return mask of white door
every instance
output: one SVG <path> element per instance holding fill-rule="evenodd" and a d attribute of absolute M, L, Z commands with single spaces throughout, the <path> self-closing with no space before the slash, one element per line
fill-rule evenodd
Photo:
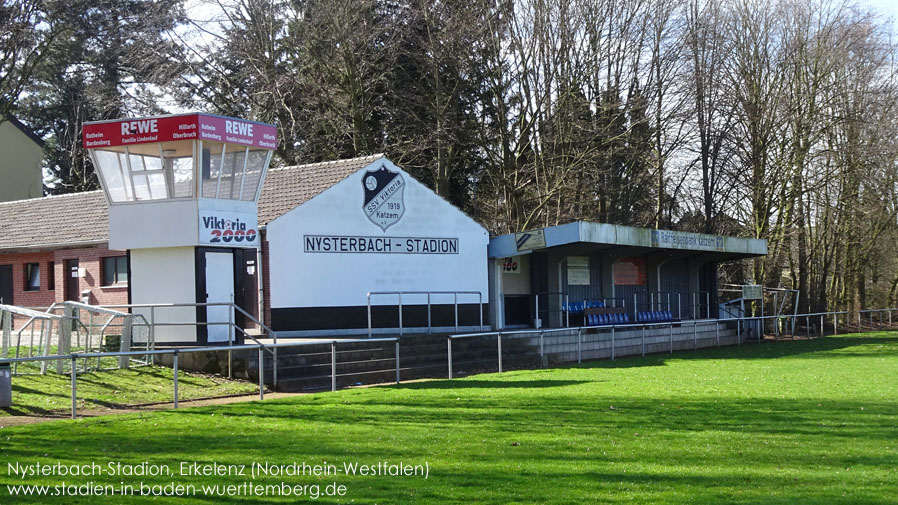
<path fill-rule="evenodd" d="M 234 301 L 234 276 L 233 253 L 228 251 L 205 253 L 205 272 L 207 303 L 230 303 Z M 233 309 L 229 306 L 208 306 L 206 312 L 207 323 L 227 323 L 234 320 Z M 233 328 L 226 324 L 208 324 L 208 342 L 226 342 L 233 337 Z"/>

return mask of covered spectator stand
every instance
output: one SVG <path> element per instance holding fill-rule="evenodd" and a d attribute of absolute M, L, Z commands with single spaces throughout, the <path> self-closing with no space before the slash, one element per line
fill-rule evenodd
<path fill-rule="evenodd" d="M 579 221 L 566 224 L 493 237 L 489 243 L 491 305 L 497 328 L 590 326 L 712 318 L 718 318 L 717 295 L 718 263 L 766 255 L 768 246 L 765 240 L 667 230 L 661 230 Z"/>

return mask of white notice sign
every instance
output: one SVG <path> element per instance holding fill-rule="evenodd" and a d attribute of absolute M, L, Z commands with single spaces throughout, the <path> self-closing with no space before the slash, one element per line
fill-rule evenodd
<path fill-rule="evenodd" d="M 573 256 L 567 258 L 567 275 L 568 285 L 590 285 L 589 258 L 585 256 Z"/>

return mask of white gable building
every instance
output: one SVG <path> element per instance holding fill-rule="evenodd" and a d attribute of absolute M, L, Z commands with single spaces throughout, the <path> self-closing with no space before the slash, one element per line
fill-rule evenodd
<path fill-rule="evenodd" d="M 271 327 L 282 334 L 319 334 L 330 329 L 339 334 L 368 332 L 370 303 L 370 324 L 375 331 L 400 327 L 399 303 L 403 305 L 401 327 L 406 328 L 473 328 L 488 324 L 487 311 L 488 289 L 487 260 L 488 232 L 479 224 L 384 157 L 377 158 L 296 207 L 269 221 L 265 229 L 268 251 L 267 274 L 270 284 Z"/>

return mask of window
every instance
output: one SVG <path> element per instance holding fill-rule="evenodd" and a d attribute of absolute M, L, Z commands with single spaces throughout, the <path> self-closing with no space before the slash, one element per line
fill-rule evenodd
<path fill-rule="evenodd" d="M 55 290 L 55 265 L 53 261 L 47 263 L 48 280 L 48 284 L 47 289 L 50 290 Z"/>
<path fill-rule="evenodd" d="M 120 284 L 124 284 L 128 282 L 127 260 L 126 256 L 120 256 L 116 257 L 111 257 L 103 258 L 102 269 L 103 286 L 110 286 Z"/>
<path fill-rule="evenodd" d="M 37 263 L 29 263 L 25 265 L 25 291 L 36 291 L 40 290 L 40 265 Z"/>

